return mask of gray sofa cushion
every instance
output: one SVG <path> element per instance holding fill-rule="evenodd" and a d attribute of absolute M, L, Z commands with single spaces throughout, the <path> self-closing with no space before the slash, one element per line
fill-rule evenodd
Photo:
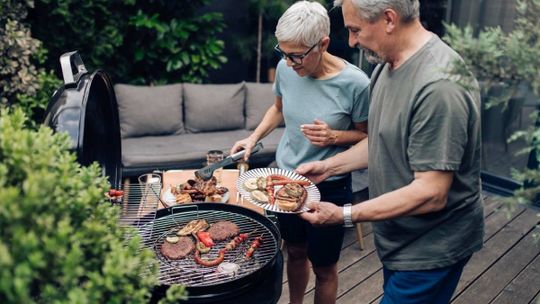
<path fill-rule="evenodd" d="M 244 83 L 219 85 L 203 84 L 189 84 L 185 83 L 184 89 L 185 126 L 188 132 L 195 133 L 199 132 L 218 131 L 240 129 L 244 128 L 244 100 L 245 96 L 244 87 Z"/>
<path fill-rule="evenodd" d="M 262 120 L 267 110 L 274 104 L 275 100 L 275 96 L 272 90 L 273 83 L 246 83 L 246 124 L 245 128 L 249 130 L 254 130 Z M 284 128 L 284 122 L 279 126 Z"/>
<path fill-rule="evenodd" d="M 182 112 L 182 84 L 178 84 L 159 86 L 136 86 L 121 84 L 114 85 L 114 89 L 118 103 L 121 132 L 123 138 L 150 135 L 179 134 L 184 132 Z"/>
<path fill-rule="evenodd" d="M 275 98 L 272 89 L 272 83 L 246 83 L 246 129 L 250 130 L 254 130 L 258 125 L 261 121 L 264 115 L 270 106 L 275 103 Z"/>
<path fill-rule="evenodd" d="M 211 149 L 223 150 L 227 156 L 229 151 L 235 141 L 248 137 L 251 132 L 244 129 L 240 130 L 175 135 L 163 136 L 152 136 L 133 138 L 127 138 L 122 140 L 122 162 L 125 167 L 133 167 L 154 166 L 157 168 L 171 164 L 176 166 L 176 168 L 184 168 L 183 164 L 195 161 L 200 161 L 197 167 L 202 167 L 207 151 Z M 264 149 L 252 157 L 255 157 L 270 154 L 274 155 L 280 139 L 285 129 L 279 128 L 275 130 L 263 140 Z"/>

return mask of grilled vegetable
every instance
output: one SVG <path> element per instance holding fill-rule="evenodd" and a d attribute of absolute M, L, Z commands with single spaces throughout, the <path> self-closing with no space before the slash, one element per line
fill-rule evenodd
<path fill-rule="evenodd" d="M 169 243 L 174 244 L 178 242 L 179 241 L 179 237 L 175 236 L 168 236 L 167 238 L 166 236 L 166 241 Z"/>
<path fill-rule="evenodd" d="M 201 253 L 207 253 L 209 252 L 211 248 L 206 246 L 202 242 L 197 240 L 196 245 L 196 250 L 200 252 Z"/>
<path fill-rule="evenodd" d="M 205 246 L 210 248 L 211 247 L 215 245 L 214 242 L 211 237 L 209 232 L 203 231 L 198 231 L 196 234 L 198 240 L 204 244 Z"/>

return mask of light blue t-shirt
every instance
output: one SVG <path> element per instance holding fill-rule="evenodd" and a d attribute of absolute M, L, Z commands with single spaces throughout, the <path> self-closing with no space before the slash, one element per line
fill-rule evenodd
<path fill-rule="evenodd" d="M 331 129 L 340 130 L 349 130 L 354 129 L 354 123 L 364 122 L 368 119 L 369 101 L 368 97 L 369 91 L 369 79 L 366 74 L 357 67 L 347 62 L 345 67 L 336 75 L 328 79 L 320 80 L 307 76 L 301 77 L 291 68 L 286 65 L 286 61 L 282 60 L 277 65 L 276 77 L 273 87 L 274 95 L 281 96 L 283 105 L 282 110 L 285 123 L 285 130 L 276 152 L 276 160 L 280 169 L 295 170 L 300 164 L 312 161 L 322 160 L 348 149 L 348 146 L 338 146 L 334 145 L 323 147 L 314 146 L 303 134 L 300 129 L 301 124 L 313 124 L 315 119 L 321 120 L 328 124 Z M 338 179 L 339 175 L 328 180 Z"/>

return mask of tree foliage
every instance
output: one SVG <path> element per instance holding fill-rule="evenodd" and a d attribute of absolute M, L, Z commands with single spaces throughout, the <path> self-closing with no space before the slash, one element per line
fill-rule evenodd
<path fill-rule="evenodd" d="M 445 38 L 457 52 L 461 54 L 466 64 L 455 64 L 453 72 L 460 75 L 467 75 L 469 67 L 477 79 L 483 83 L 483 93 L 485 94 L 497 91 L 500 95 L 492 97 L 489 101 L 491 105 L 509 103 L 523 85 L 528 86 L 538 97 L 540 93 L 540 18 L 540 0 L 516 0 L 516 17 L 514 29 L 510 32 L 505 34 L 500 28 L 488 28 L 481 31 L 477 37 L 473 35 L 471 27 L 460 29 L 455 26 L 447 25 L 448 34 Z M 540 201 L 540 168 L 538 166 L 521 171 L 514 169 L 511 176 L 523 186 L 515 191 L 513 197 L 502 199 L 510 212 L 517 204 L 527 204 Z M 540 120 L 538 111 L 531 113 L 537 123 L 526 130 L 519 131 L 510 136 L 509 141 L 524 140 L 527 144 L 527 148 L 518 153 L 523 154 L 529 154 L 529 162 L 540 164 Z M 535 235 L 540 240 L 539 235 Z"/>
<path fill-rule="evenodd" d="M 7 106 L 19 106 L 31 120 L 26 123 L 34 127 L 42 121 L 44 111 L 52 93 L 62 82 L 50 71 L 37 67 L 44 62 L 47 53 L 40 41 L 32 37 L 29 27 L 25 22 L 28 7 L 33 7 L 33 0 L 25 1 L 3 1 L 0 5 L 0 64 L 1 68 L 0 73 L 0 105 Z"/>
<path fill-rule="evenodd" d="M 70 140 L 67 134 L 53 134 L 51 129 L 43 126 L 36 131 L 24 129 L 25 116 L 19 108 L 10 115 L 7 110 L 2 110 L 0 116 L 0 228 L 0 303 L 148 303 L 151 287 L 157 283 L 156 275 L 157 263 L 152 252 L 147 249 L 140 251 L 140 238 L 132 230 L 120 226 L 118 220 L 119 210 L 105 201 L 103 194 L 108 187 L 105 177 L 101 176 L 98 166 L 82 167 L 76 163 L 75 156 L 69 153 Z M 177 299 L 184 296 L 181 287 L 175 287 L 173 291 Z M 126 239 L 126 233 L 134 236 Z"/>
<path fill-rule="evenodd" d="M 46 66 L 52 68 L 58 68 L 58 57 L 66 51 L 79 50 L 89 70 L 104 69 L 113 76 L 113 82 L 125 82 L 141 84 L 150 84 L 180 82 L 201 82 L 205 80 L 209 70 L 219 68 L 227 59 L 222 55 L 224 43 L 215 36 L 225 28 L 221 14 L 212 12 L 200 13 L 200 8 L 210 0 L 186 0 L 178 1 L 156 0 L 151 1 L 135 0 L 61 0 L 36 0 L 34 9 L 30 10 L 29 19 L 34 37 L 42 41 L 44 46 L 50 53 Z"/>

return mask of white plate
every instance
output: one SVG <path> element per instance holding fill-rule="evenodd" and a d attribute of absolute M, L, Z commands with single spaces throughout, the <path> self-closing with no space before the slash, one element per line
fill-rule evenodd
<path fill-rule="evenodd" d="M 307 192 L 307 197 L 303 206 L 299 210 L 293 211 L 286 211 L 282 210 L 275 204 L 262 203 L 251 198 L 251 194 L 243 186 L 244 182 L 249 178 L 266 177 L 273 174 L 285 175 L 288 179 L 309 181 L 307 178 L 294 172 L 277 168 L 259 168 L 251 170 L 245 172 L 238 178 L 236 186 L 237 186 L 237 191 L 250 202 L 266 210 L 281 213 L 299 213 L 309 211 L 305 204 L 308 202 L 320 202 L 320 193 L 317 187 L 313 183 L 305 188 Z"/>
<path fill-rule="evenodd" d="M 161 199 L 164 204 L 166 204 L 166 207 L 169 207 L 177 205 L 176 199 L 175 195 L 171 193 L 171 189 L 169 186 L 162 194 Z M 230 195 L 230 191 L 228 191 L 223 194 L 221 203 L 225 203 L 228 202 Z M 194 203 L 201 202 L 203 201 L 196 201 L 198 202 L 194 202 Z"/>

